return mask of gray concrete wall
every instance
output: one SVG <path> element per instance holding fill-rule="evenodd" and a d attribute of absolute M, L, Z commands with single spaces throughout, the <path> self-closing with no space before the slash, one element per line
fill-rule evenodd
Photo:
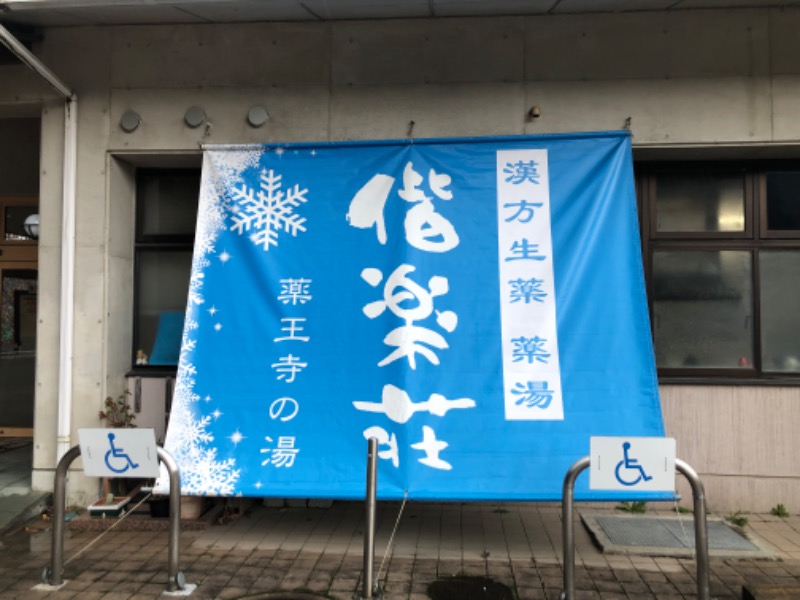
<path fill-rule="evenodd" d="M 562 16 L 319 23 L 68 28 L 48 30 L 37 53 L 79 95 L 78 228 L 72 428 L 98 425 L 96 414 L 105 396 L 121 392 L 130 344 L 133 210 L 132 163 L 158 164 L 160 154 L 196 153 L 199 144 L 406 137 L 412 120 L 414 137 L 513 134 L 618 129 L 630 118 L 637 152 L 652 147 L 664 148 L 673 159 L 685 156 L 686 148 L 739 148 L 742 156 L 757 156 L 773 148 L 800 147 L 800 10 L 763 9 Z M 678 440 L 679 453 L 720 484 L 710 504 L 718 509 L 762 507 L 764 500 L 737 491 L 756 484 L 761 472 L 711 460 L 759 440 L 745 434 L 744 423 L 760 422 L 763 435 L 780 434 L 783 446 L 791 447 L 792 435 L 777 424 L 786 416 L 774 411 L 776 404 L 790 410 L 799 393 L 797 388 L 770 388 L 769 395 L 746 389 L 672 387 L 664 389 L 667 428 Z M 59 280 L 60 165 L 62 132 L 60 103 L 37 83 L 8 77 L 9 68 L 0 68 L 0 107 L 47 99 L 43 121 L 41 284 L 40 342 L 57 341 Z M 55 347 L 39 357 L 34 483 L 44 489 L 52 484 L 58 356 Z M 782 486 L 768 502 L 785 504 L 790 511 L 800 510 L 800 475 L 788 452 L 779 455 Z M 183 122 L 184 111 L 194 104 L 205 108 L 209 126 L 191 130 Z M 250 106 L 264 105 L 271 118 L 263 128 L 253 129 L 244 122 Z M 134 133 L 124 133 L 117 124 L 129 108 L 141 114 L 142 124 Z M 92 496 L 97 484 L 74 476 L 72 497 Z M 719 406 L 735 407 L 741 420 L 720 423 Z M 542 116 L 534 121 L 526 116 L 530 106 L 539 105 Z M 737 426 L 722 437 L 720 427 Z"/>

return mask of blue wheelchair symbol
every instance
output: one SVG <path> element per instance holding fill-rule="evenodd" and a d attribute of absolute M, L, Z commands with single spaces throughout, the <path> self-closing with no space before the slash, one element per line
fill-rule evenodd
<path fill-rule="evenodd" d="M 133 462 L 133 461 L 128 454 L 124 452 L 122 448 L 117 448 L 114 443 L 115 435 L 114 433 L 109 433 L 108 436 L 110 448 L 105 455 L 105 464 L 110 470 L 116 473 L 124 473 L 130 468 L 136 469 L 139 465 Z M 124 461 L 121 466 L 115 467 L 112 463 L 112 459 L 121 459 Z M 119 464 L 119 461 L 114 460 L 115 463 Z"/>
<path fill-rule="evenodd" d="M 615 471 L 615 477 L 622 485 L 629 486 L 635 485 L 641 481 L 645 482 L 651 480 L 652 476 L 647 475 L 643 467 L 638 464 L 638 460 L 634 458 L 630 458 L 628 454 L 631 446 L 630 442 L 624 442 L 622 446 L 624 457 L 616 466 Z M 620 473 L 624 470 L 624 475 Z"/>

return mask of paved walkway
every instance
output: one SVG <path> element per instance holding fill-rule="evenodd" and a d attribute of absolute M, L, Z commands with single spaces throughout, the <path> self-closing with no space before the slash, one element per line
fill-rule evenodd
<path fill-rule="evenodd" d="M 562 586 L 560 506 L 542 504 L 461 504 L 407 503 L 391 551 L 382 565 L 385 550 L 401 506 L 397 503 L 381 503 L 376 541 L 375 573 L 386 599 L 428 600 L 427 588 L 434 580 L 461 574 L 489 577 L 512 588 L 520 600 L 557 599 Z M 363 504 L 338 502 L 329 508 L 269 508 L 258 505 L 203 529 L 182 532 L 180 567 L 189 583 L 198 584 L 190 598 L 324 598 L 347 600 L 361 596 Z M 159 597 L 167 586 L 167 531 L 109 531 L 80 555 L 76 554 L 99 535 L 94 531 L 66 531 L 64 587 L 57 591 L 33 591 L 50 559 L 50 523 L 39 520 L 2 538 L 0 550 L 0 598 L 67 598 L 116 600 Z M 692 559 L 604 555 L 595 547 L 581 523 L 576 521 L 576 589 L 578 599 L 672 600 L 696 597 L 695 563 Z M 740 598 L 743 582 L 800 585 L 800 517 L 748 516 L 747 534 L 775 554 L 776 560 L 711 558 L 713 598 Z M 688 528 L 692 517 L 686 514 Z"/>

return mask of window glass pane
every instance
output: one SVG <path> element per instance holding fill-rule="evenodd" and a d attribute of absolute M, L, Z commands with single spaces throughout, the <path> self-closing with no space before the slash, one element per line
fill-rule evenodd
<path fill-rule="evenodd" d="M 763 366 L 763 371 L 792 372 L 800 372 L 800 286 L 800 250 L 777 250 L 773 251 L 762 251 L 759 258 L 760 272 L 761 310 L 761 331 Z"/>
<path fill-rule="evenodd" d="M 769 230 L 785 231 L 800 230 L 800 172 L 772 172 L 766 174 L 767 184 L 767 226 Z"/>
<path fill-rule="evenodd" d="M 747 251 L 666 251 L 653 253 L 653 274 L 654 292 L 653 305 L 656 360 L 659 368 L 726 368 L 751 367 L 753 355 L 752 316 L 752 270 L 751 253 Z"/>
<path fill-rule="evenodd" d="M 31 215 L 37 214 L 38 210 L 36 206 L 7 206 L 5 209 L 5 224 L 4 239 L 7 241 L 28 240 L 35 239 L 28 235 L 24 228 L 25 219 Z"/>
<path fill-rule="evenodd" d="M 745 227 L 744 179 L 742 175 L 662 174 L 657 177 L 656 186 L 656 228 L 658 232 L 743 232 Z"/>
<path fill-rule="evenodd" d="M 140 179 L 138 189 L 139 210 L 141 211 L 141 225 L 140 236 L 151 236 L 190 235 L 194 234 L 199 195 L 199 173 L 193 172 L 170 174 L 159 173 L 151 175 L 145 174 Z"/>
<path fill-rule="evenodd" d="M 188 251 L 159 251 L 139 253 L 139 277 L 137 290 L 138 310 L 136 349 L 145 352 L 151 365 L 173 365 L 177 363 L 188 292 L 192 253 Z"/>

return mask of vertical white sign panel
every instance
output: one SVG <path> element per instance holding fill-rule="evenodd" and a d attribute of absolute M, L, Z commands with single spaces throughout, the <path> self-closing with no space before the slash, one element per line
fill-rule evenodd
<path fill-rule="evenodd" d="M 556 318 L 556 304 L 553 267 L 549 180 L 547 150 L 501 150 L 497 152 L 497 181 L 499 273 L 505 412 L 506 420 L 563 420 L 563 409 Z"/>

